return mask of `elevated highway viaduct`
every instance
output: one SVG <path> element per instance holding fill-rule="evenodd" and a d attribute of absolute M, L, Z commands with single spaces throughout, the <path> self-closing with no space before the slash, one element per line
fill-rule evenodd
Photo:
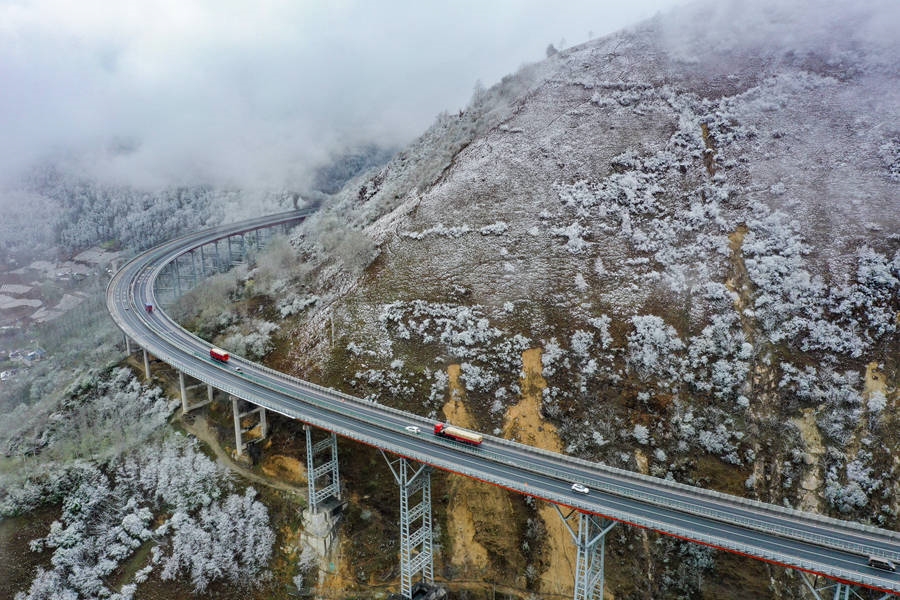
<path fill-rule="evenodd" d="M 323 441 L 314 444 L 307 428 L 311 507 L 331 495 L 340 495 L 335 435 L 379 448 L 385 455 L 401 490 L 401 594 L 410 598 L 415 579 L 432 580 L 430 468 L 452 472 L 555 504 L 566 521 L 579 551 L 575 577 L 575 598 L 602 598 L 604 535 L 617 523 L 639 527 L 800 571 L 815 598 L 851 598 L 861 589 L 875 590 L 877 599 L 900 595 L 900 573 L 869 566 L 870 556 L 900 563 L 900 533 L 732 496 L 611 467 L 485 435 L 482 444 L 476 447 L 432 435 L 433 422 L 417 415 L 383 406 L 283 374 L 236 356 L 224 363 L 210 358 L 210 344 L 183 329 L 159 307 L 159 295 L 202 283 L 202 278 L 235 262 L 234 248 L 239 246 L 238 261 L 248 246 L 260 245 L 268 232 L 294 226 L 312 211 L 291 211 L 184 235 L 134 257 L 113 275 L 107 289 L 107 305 L 112 318 L 125 335 L 127 346 L 133 341 L 142 348 L 149 376 L 148 352 L 179 371 L 185 408 L 184 375 L 190 376 L 214 388 L 229 394 L 234 401 L 237 443 L 241 447 L 238 398 L 252 405 L 264 421 L 265 411 L 273 411 L 330 433 Z M 573 490 L 573 482 L 590 488 L 588 495 Z M 330 457 L 322 464 L 315 464 L 323 452 Z M 316 488 L 320 476 L 329 484 Z"/>

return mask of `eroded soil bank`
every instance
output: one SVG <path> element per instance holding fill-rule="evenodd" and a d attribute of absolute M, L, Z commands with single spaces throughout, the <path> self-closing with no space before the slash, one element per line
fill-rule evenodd
<path fill-rule="evenodd" d="M 542 348 L 532 348 L 522 353 L 521 401 L 509 408 L 504 420 L 503 437 L 555 452 L 562 452 L 562 446 L 556 427 L 541 418 L 542 392 L 548 386 L 542 375 Z M 541 574 L 540 590 L 545 593 L 556 594 L 572 594 L 576 559 L 576 550 L 569 531 L 552 504 L 540 502 L 538 511 L 546 529 L 547 537 L 543 560 L 546 567 Z"/>

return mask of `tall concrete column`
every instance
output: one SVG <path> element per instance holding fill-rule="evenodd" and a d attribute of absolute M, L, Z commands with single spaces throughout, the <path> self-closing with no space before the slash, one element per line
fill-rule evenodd
<path fill-rule="evenodd" d="M 145 377 L 148 381 L 151 377 L 150 368 L 148 354 L 146 349 L 142 347 L 143 355 L 143 361 L 145 373 Z"/>
<path fill-rule="evenodd" d="M 180 258 L 176 257 L 171 264 L 173 269 L 174 285 L 174 293 L 178 299 L 182 295 L 181 282 L 181 278 L 179 266 L 179 259 Z"/>
<path fill-rule="evenodd" d="M 179 370 L 178 373 L 179 384 L 182 403 L 183 414 L 187 414 L 189 411 L 188 404 L 188 400 L 184 377 L 184 373 Z"/>
<path fill-rule="evenodd" d="M 196 288 L 198 281 L 198 275 L 197 271 L 196 262 L 195 251 L 191 250 L 190 254 L 191 264 L 191 289 Z"/>
<path fill-rule="evenodd" d="M 124 334 L 124 338 L 127 356 L 130 356 L 132 353 L 131 348 L 130 339 L 127 334 Z"/>
<path fill-rule="evenodd" d="M 256 406 L 248 402 L 252 408 L 244 412 L 240 412 L 240 405 L 241 399 L 231 395 L 237 453 L 239 456 L 243 454 L 243 433 L 254 428 L 252 427 L 244 429 L 241 424 L 243 418 L 258 414 L 260 431 L 261 435 L 260 439 L 265 438 L 267 434 L 267 424 L 265 412 L 265 408 L 261 406 Z M 209 395 L 211 398 L 211 391 Z"/>
<path fill-rule="evenodd" d="M 268 434 L 268 430 L 266 412 L 266 408 L 259 406 L 259 420 L 261 437 L 266 438 Z"/>
<path fill-rule="evenodd" d="M 239 457 L 243 454 L 242 429 L 241 431 L 239 404 L 240 400 L 235 396 L 231 396 L 234 425 L 236 452 Z"/>

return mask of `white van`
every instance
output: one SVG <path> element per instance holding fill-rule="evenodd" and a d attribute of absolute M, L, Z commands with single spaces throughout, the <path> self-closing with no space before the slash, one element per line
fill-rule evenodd
<path fill-rule="evenodd" d="M 868 556 L 868 565 L 875 568 L 892 571 L 896 571 L 896 565 L 891 561 L 887 559 L 882 558 L 873 556 Z"/>

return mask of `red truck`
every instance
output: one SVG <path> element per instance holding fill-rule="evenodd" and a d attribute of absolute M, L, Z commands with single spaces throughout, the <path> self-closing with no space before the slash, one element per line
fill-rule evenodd
<path fill-rule="evenodd" d="M 221 362 L 228 362 L 230 356 L 228 352 L 224 350 L 214 347 L 209 350 L 210 357 Z"/>
<path fill-rule="evenodd" d="M 152 313 L 153 311 L 153 305 L 151 304 L 145 304 L 145 311 L 148 313 Z"/>
<path fill-rule="evenodd" d="M 434 427 L 434 433 L 435 435 L 476 446 L 480 445 L 484 439 L 481 434 L 469 431 L 442 423 L 436 423 Z"/>

